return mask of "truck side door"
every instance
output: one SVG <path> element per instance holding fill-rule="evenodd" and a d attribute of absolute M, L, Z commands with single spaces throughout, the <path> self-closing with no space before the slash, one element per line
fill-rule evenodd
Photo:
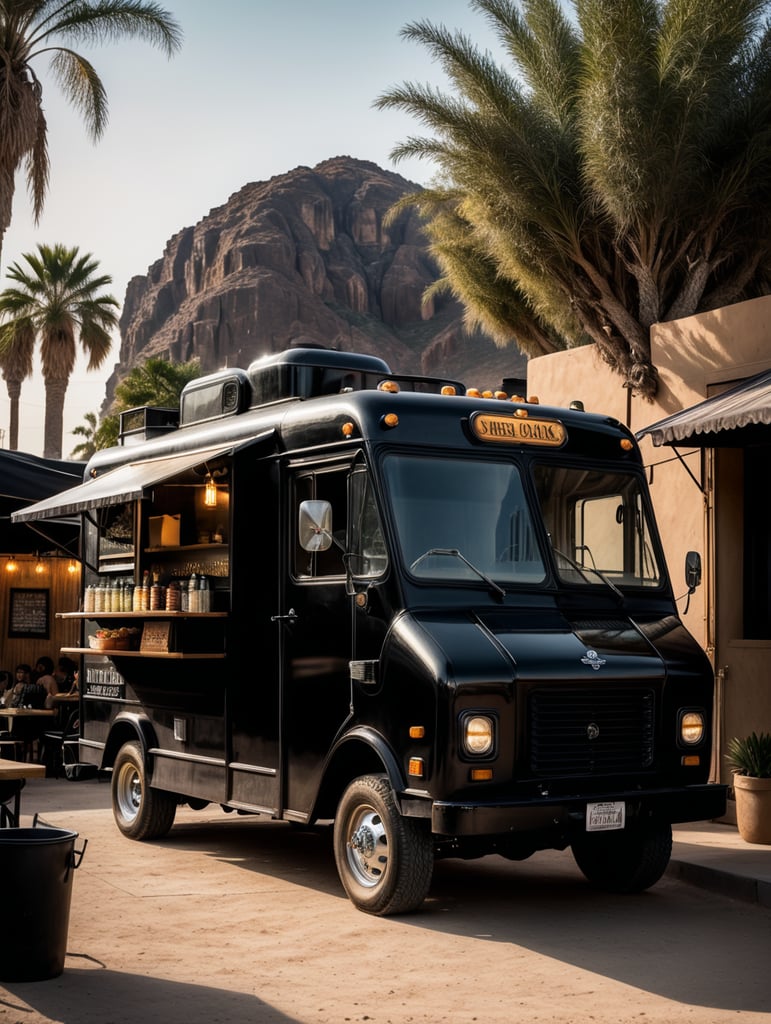
<path fill-rule="evenodd" d="M 346 595 L 344 555 L 347 529 L 347 484 L 351 460 L 308 467 L 291 467 L 288 472 L 289 520 L 285 589 L 280 626 L 282 631 L 283 711 L 282 744 L 285 775 L 284 808 L 301 813 L 309 811 L 319 785 L 322 766 L 335 736 L 350 714 L 351 692 L 349 665 L 352 643 L 351 599 Z M 299 504 L 309 499 L 330 502 L 332 513 L 332 543 L 324 550 L 304 551 L 298 536 Z"/>

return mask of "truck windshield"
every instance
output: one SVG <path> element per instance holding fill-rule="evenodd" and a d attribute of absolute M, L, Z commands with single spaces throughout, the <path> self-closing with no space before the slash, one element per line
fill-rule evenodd
<path fill-rule="evenodd" d="M 403 561 L 415 578 L 483 584 L 487 578 L 502 583 L 541 583 L 545 578 L 544 564 L 536 545 L 531 516 L 525 497 L 519 467 L 508 461 L 411 456 L 391 454 L 384 461 L 384 472 Z M 458 556 L 448 557 L 447 550 L 455 551 Z"/>
<path fill-rule="evenodd" d="M 534 478 L 541 505 L 543 518 L 553 549 L 556 568 L 561 581 L 576 585 L 602 585 L 602 579 L 616 587 L 657 587 L 663 581 L 638 477 L 630 474 L 539 463 L 534 470 Z"/>

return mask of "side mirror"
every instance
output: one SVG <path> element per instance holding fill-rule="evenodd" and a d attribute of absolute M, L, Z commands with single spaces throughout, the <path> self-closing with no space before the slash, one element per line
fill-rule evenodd
<path fill-rule="evenodd" d="M 332 530 L 332 508 L 330 502 L 323 500 L 304 500 L 299 507 L 298 525 L 299 543 L 303 550 L 310 552 L 325 551 L 329 549 L 333 541 Z"/>
<path fill-rule="evenodd" d="M 700 585 L 702 572 L 700 552 L 694 551 L 690 551 L 686 553 L 685 562 L 685 581 L 690 594 Z"/>

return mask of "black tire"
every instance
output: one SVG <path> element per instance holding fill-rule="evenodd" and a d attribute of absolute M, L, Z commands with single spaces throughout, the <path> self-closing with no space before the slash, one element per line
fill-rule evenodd
<path fill-rule="evenodd" d="M 146 840 L 158 838 L 167 834 L 173 824 L 178 800 L 175 795 L 149 786 L 141 748 L 138 742 L 128 742 L 120 748 L 113 767 L 111 783 L 111 793 L 113 813 L 118 828 L 125 836 L 137 840 Z"/>
<path fill-rule="evenodd" d="M 661 878 L 670 860 L 672 845 L 672 833 L 670 824 L 652 824 L 647 826 L 611 832 L 587 833 L 573 841 L 572 850 L 577 865 L 593 887 L 609 892 L 626 893 L 640 892 L 652 886 Z"/>
<path fill-rule="evenodd" d="M 383 916 L 411 912 L 420 907 L 430 887 L 433 869 L 433 844 L 428 820 L 403 817 L 397 810 L 389 782 L 384 776 L 370 775 L 355 779 L 347 788 L 340 801 L 334 825 L 334 850 L 338 873 L 348 896 L 358 909 L 374 915 Z"/>

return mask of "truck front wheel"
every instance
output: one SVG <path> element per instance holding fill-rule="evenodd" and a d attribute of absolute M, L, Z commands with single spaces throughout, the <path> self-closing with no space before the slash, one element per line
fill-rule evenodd
<path fill-rule="evenodd" d="M 587 833 L 575 839 L 572 844 L 573 855 L 578 866 L 593 887 L 611 892 L 626 893 L 640 892 L 652 886 L 661 878 L 670 860 L 672 845 L 672 833 L 670 824 L 660 823 L 624 830 L 607 832 Z"/>
<path fill-rule="evenodd" d="M 112 772 L 111 793 L 114 818 L 120 831 L 129 838 L 143 840 L 158 838 L 167 834 L 173 823 L 176 811 L 177 800 L 174 794 L 152 788 L 148 785 L 144 760 L 140 746 L 137 742 L 128 742 L 121 747 L 116 757 Z"/>
<path fill-rule="evenodd" d="M 370 775 L 355 779 L 346 789 L 340 801 L 334 826 L 334 851 L 339 876 L 350 899 L 359 910 L 376 915 L 383 916 L 414 911 L 421 905 L 430 887 L 433 868 L 433 845 L 428 821 L 403 817 L 396 807 L 390 785 L 384 776 Z"/>

